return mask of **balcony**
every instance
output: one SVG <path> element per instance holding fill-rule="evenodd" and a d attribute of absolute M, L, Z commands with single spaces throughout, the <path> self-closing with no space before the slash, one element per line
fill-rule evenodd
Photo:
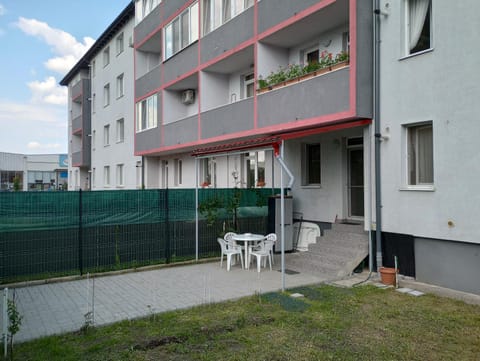
<path fill-rule="evenodd" d="M 144 75 L 137 79 L 135 83 L 135 97 L 138 98 L 143 96 L 149 93 L 158 88 L 159 88 L 161 80 L 161 66 L 157 66 L 151 70 Z"/>
<path fill-rule="evenodd" d="M 72 152 L 72 162 L 74 167 L 87 168 L 89 168 L 91 164 L 91 159 L 90 142 L 89 140 L 87 142 L 82 143 L 82 149 L 78 151 L 74 152 Z"/>
<path fill-rule="evenodd" d="M 135 36 L 135 45 L 140 44 L 145 40 L 147 36 L 160 26 L 161 22 L 161 4 L 154 9 L 144 18 L 142 20 L 139 24 L 137 24 L 134 30 Z M 160 34 L 160 31 L 157 32 Z"/>
<path fill-rule="evenodd" d="M 79 103 L 83 103 L 87 101 L 90 96 L 90 80 L 88 79 L 82 79 L 74 85 L 71 90 L 71 98 L 73 102 Z"/>
<path fill-rule="evenodd" d="M 72 134 L 81 134 L 83 129 L 83 119 L 82 115 L 75 117 L 72 121 Z"/>
<path fill-rule="evenodd" d="M 202 138 L 206 139 L 253 129 L 254 125 L 253 98 L 248 98 L 243 100 L 220 107 L 201 113 L 201 122 Z"/>
<path fill-rule="evenodd" d="M 299 120 L 331 115 L 342 112 L 348 111 L 350 106 L 349 93 L 350 80 L 349 82 L 350 67 L 346 67 L 338 70 L 333 71 L 264 93 L 258 95 L 258 126 L 261 128 L 285 123 L 294 122 Z"/>
<path fill-rule="evenodd" d="M 189 45 L 174 55 L 164 62 L 164 83 L 168 83 L 175 80 L 179 77 L 191 71 L 197 67 L 198 63 L 198 41 Z"/>
<path fill-rule="evenodd" d="M 254 21 L 254 7 L 250 7 L 213 31 L 204 36 L 201 40 L 201 61 L 204 63 L 216 57 L 250 39 L 253 37 Z"/>
<path fill-rule="evenodd" d="M 181 144 L 190 143 L 196 141 L 198 138 L 198 116 L 194 115 L 172 123 L 166 124 L 164 127 L 164 146 L 173 146 Z"/>

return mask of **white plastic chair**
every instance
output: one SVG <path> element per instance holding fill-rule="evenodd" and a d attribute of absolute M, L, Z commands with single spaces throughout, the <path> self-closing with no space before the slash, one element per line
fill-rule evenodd
<path fill-rule="evenodd" d="M 277 237 L 275 233 L 270 233 L 265 236 L 266 240 L 274 242 L 273 243 L 273 245 L 274 246 L 277 241 Z M 274 264 L 274 258 L 273 251 L 273 246 L 272 248 L 271 250 L 272 264 Z"/>
<path fill-rule="evenodd" d="M 257 259 L 257 272 L 260 272 L 261 268 L 261 263 L 262 259 L 268 259 L 269 263 L 270 270 L 272 270 L 272 251 L 274 242 L 267 240 L 260 242 L 259 244 L 259 248 L 257 249 L 253 249 L 249 254 L 249 262 L 250 264 L 251 257 L 252 255 L 256 257 Z"/>
<path fill-rule="evenodd" d="M 232 261 L 231 263 L 232 256 L 236 255 L 240 255 L 242 270 L 243 268 L 243 257 L 241 249 L 237 247 L 232 244 L 229 244 L 228 242 L 221 238 L 217 238 L 218 243 L 220 244 L 221 250 L 221 269 L 223 266 L 223 259 L 225 255 L 227 258 L 227 271 L 229 271 L 231 267 Z"/>

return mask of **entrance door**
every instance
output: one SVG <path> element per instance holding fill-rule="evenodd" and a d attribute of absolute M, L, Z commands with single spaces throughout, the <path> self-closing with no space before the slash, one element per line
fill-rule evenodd
<path fill-rule="evenodd" d="M 347 149 L 348 153 L 348 215 L 352 218 L 364 218 L 364 175 L 363 138 L 355 138 L 353 139 L 349 139 L 349 145 Z M 350 145 L 350 141 L 354 141 L 351 143 L 357 143 Z"/>

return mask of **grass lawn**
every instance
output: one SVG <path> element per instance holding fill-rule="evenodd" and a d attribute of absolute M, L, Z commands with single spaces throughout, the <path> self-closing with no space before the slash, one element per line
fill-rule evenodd
<path fill-rule="evenodd" d="M 391 289 L 383 290 L 368 286 L 346 289 L 327 286 L 298 288 L 288 291 L 304 293 L 305 299 L 292 299 L 288 294 L 272 293 L 219 304 L 205 305 L 191 309 L 165 313 L 134 321 L 126 321 L 108 326 L 89 329 L 76 333 L 44 338 L 15 346 L 14 360 L 116 360 L 302 360 L 480 360 L 480 307 L 449 299 L 428 295 L 416 297 L 399 293 Z"/>

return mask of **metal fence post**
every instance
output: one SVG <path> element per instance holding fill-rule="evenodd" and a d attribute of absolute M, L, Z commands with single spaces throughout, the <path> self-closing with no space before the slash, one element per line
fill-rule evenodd
<path fill-rule="evenodd" d="M 170 231 L 169 210 L 169 191 L 168 186 L 165 190 L 164 204 L 165 216 L 165 251 L 166 263 L 169 264 L 171 260 L 170 241 Z"/>
<path fill-rule="evenodd" d="M 80 188 L 79 193 L 79 218 L 78 239 L 78 255 L 79 267 L 80 275 L 83 275 L 83 200 L 82 191 Z"/>
<path fill-rule="evenodd" d="M 3 292 L 3 306 L 2 310 L 3 314 L 2 320 L 3 318 L 3 323 L 2 327 L 3 333 L 4 353 L 5 360 L 7 357 L 7 353 L 8 347 L 7 349 L 8 341 L 8 301 L 7 303 L 8 297 L 8 288 L 5 288 Z"/>

